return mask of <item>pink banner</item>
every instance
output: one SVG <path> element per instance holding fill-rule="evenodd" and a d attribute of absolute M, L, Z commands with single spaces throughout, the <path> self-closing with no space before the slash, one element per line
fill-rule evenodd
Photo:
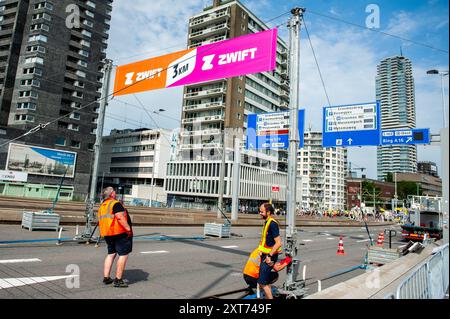
<path fill-rule="evenodd" d="M 276 66 L 277 29 L 274 29 L 247 35 L 206 45 L 197 48 L 178 60 L 187 62 L 189 70 L 178 77 L 172 72 L 174 64 L 173 62 L 169 68 L 167 87 L 171 87 L 209 81 L 223 78 L 227 78 L 261 72 L 274 70 Z M 174 62 L 182 65 L 182 62 Z M 178 69 L 183 68 L 179 64 Z"/>

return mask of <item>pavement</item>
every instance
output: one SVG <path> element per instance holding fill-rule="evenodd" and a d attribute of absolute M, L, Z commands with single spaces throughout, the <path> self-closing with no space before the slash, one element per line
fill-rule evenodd
<path fill-rule="evenodd" d="M 129 288 L 115 288 L 101 284 L 103 262 L 106 252 L 105 244 L 101 243 L 97 249 L 94 245 L 67 243 L 57 246 L 55 242 L 41 243 L 0 244 L 0 298 L 14 299 L 19 298 L 33 299 L 38 298 L 76 299 L 80 298 L 117 299 L 174 299 L 201 298 L 224 292 L 245 288 L 245 284 L 242 278 L 242 270 L 249 255 L 259 242 L 261 228 L 251 227 L 232 227 L 232 232 L 242 237 L 197 239 L 203 235 L 203 227 L 134 227 L 135 238 L 133 252 L 130 256 L 124 278 L 129 284 Z M 301 263 L 299 277 L 306 265 L 306 283 L 309 295 L 317 291 L 317 280 L 322 278 L 321 284 L 322 290 L 365 272 L 361 269 L 327 279 L 338 271 L 362 264 L 367 248 L 368 240 L 365 228 L 359 227 L 309 227 L 298 229 L 299 251 Z M 0 225 L 0 242 L 23 239 L 56 238 L 57 232 L 39 231 L 30 232 L 16 225 Z M 61 237 L 75 237 L 75 227 L 66 226 Z M 340 235 L 343 235 L 345 255 L 336 255 Z M 375 241 L 378 233 L 387 227 L 370 227 L 372 237 Z M 393 247 L 402 244 L 399 230 L 398 235 L 393 241 Z M 171 236 L 171 240 L 157 241 L 160 235 Z M 277 284 L 281 286 L 285 278 L 284 270 Z"/>

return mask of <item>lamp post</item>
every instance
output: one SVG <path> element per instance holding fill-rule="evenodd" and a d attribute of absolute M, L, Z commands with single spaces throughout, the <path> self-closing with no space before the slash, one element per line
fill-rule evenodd
<path fill-rule="evenodd" d="M 428 76 L 429 75 L 440 75 L 441 81 L 442 102 L 443 114 L 443 128 L 447 127 L 446 118 L 446 109 L 445 94 L 444 81 L 444 77 L 449 75 L 449 71 L 440 71 L 436 69 L 435 69 L 427 71 Z"/>

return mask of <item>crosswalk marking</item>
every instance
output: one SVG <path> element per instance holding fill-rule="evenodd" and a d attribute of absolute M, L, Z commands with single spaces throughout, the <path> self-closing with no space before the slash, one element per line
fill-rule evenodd
<path fill-rule="evenodd" d="M 331 237 L 329 237 L 325 239 L 329 240 L 334 240 L 336 238 Z"/>
<path fill-rule="evenodd" d="M 301 241 L 305 242 L 312 242 L 312 240 L 308 239 L 306 239 Z"/>
<path fill-rule="evenodd" d="M 14 259 L 4 260 L 0 260 L 0 264 L 20 263 L 38 262 L 41 262 L 41 260 L 37 258 L 33 258 L 29 259 Z"/>
<path fill-rule="evenodd" d="M 169 253 L 168 251 L 162 250 L 160 251 L 146 251 L 140 253 L 142 254 L 156 254 Z"/>

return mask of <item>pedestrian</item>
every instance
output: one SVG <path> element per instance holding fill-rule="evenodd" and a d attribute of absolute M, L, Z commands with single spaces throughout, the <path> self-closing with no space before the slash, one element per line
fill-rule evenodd
<path fill-rule="evenodd" d="M 243 276 L 245 281 L 251 289 L 256 289 L 259 277 L 261 258 L 262 254 L 257 247 L 250 255 L 248 260 L 244 268 L 243 272 Z M 292 258 L 290 256 L 286 256 L 286 258 L 275 263 L 273 267 L 273 271 L 270 272 L 269 276 L 270 284 L 275 283 L 279 278 L 278 272 L 282 270 L 292 262 Z"/>
<path fill-rule="evenodd" d="M 127 211 L 121 203 L 116 200 L 116 193 L 113 187 L 106 187 L 102 193 L 103 201 L 98 211 L 98 216 L 100 235 L 104 238 L 107 245 L 107 255 L 104 262 L 104 276 L 103 283 L 106 285 L 113 283 L 114 287 L 123 288 L 128 287 L 127 283 L 123 281 L 123 275 L 129 254 L 132 252 L 133 238 L 132 226 L 131 219 Z M 116 275 L 114 281 L 110 277 L 112 266 L 117 255 L 119 256 L 116 265 Z"/>
<path fill-rule="evenodd" d="M 279 225 L 278 221 L 273 218 L 274 208 L 270 203 L 265 203 L 260 206 L 259 213 L 265 221 L 262 232 L 260 243 L 258 249 L 261 253 L 261 259 L 258 283 L 265 293 L 267 299 L 273 299 L 270 283 L 270 274 L 274 265 L 278 259 L 278 255 L 281 251 L 281 241 Z"/>

